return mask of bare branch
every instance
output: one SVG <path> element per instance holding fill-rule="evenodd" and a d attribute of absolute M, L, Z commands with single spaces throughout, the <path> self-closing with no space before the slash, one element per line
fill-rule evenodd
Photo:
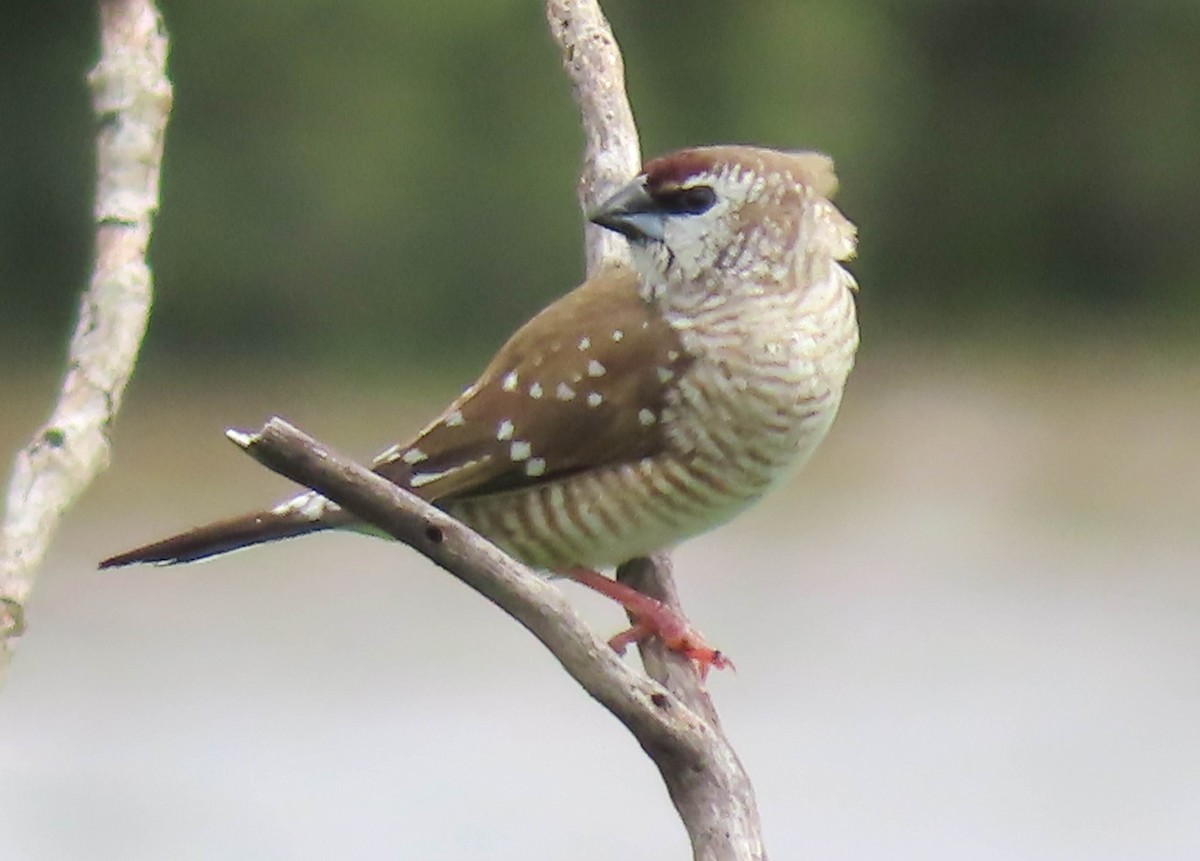
<path fill-rule="evenodd" d="M 639 740 L 658 766 L 691 839 L 695 859 L 765 859 L 760 826 L 752 785 L 720 728 L 715 709 L 691 663 L 653 639 L 640 644 L 643 661 L 650 676 L 668 689 L 695 714 L 702 715 L 712 730 L 713 746 L 706 752 L 710 767 L 698 772 L 681 766 L 676 757 L 658 755 L 640 735 Z M 616 39 L 596 0 L 546 0 L 546 15 L 550 30 L 562 53 L 563 67 L 570 78 L 586 142 L 577 198 L 585 214 L 635 175 L 640 167 L 638 135 L 625 90 L 624 65 Z M 616 578 L 662 601 L 683 614 L 667 554 L 660 554 L 653 559 L 635 559 L 618 568 Z M 588 273 L 593 274 L 603 265 L 628 263 L 629 255 L 625 239 L 588 223 L 584 230 Z"/>
<path fill-rule="evenodd" d="M 701 772 L 678 767 L 676 763 L 655 758 L 671 798 L 691 838 L 695 860 L 765 859 L 760 820 L 752 784 L 732 746 L 724 735 L 714 705 L 701 679 L 690 662 L 670 650 L 658 638 L 639 643 L 647 673 L 673 693 L 693 712 L 701 716 L 713 731 L 715 742 L 709 753 L 711 767 Z M 671 563 L 667 554 L 658 554 L 652 559 L 635 559 L 620 567 L 618 577 L 625 583 L 681 612 L 681 605 L 671 573 Z"/>
<path fill-rule="evenodd" d="M 574 680 L 629 727 L 646 748 L 675 759 L 686 771 L 707 772 L 716 740 L 709 724 L 694 714 L 657 683 L 630 669 L 604 642 L 596 637 L 571 607 L 561 591 L 455 519 L 366 468 L 341 457 L 281 419 L 273 418 L 256 434 L 231 431 L 228 438 L 267 468 L 306 486 L 414 549 L 493 602 L 537 637 L 553 653 Z"/>
<path fill-rule="evenodd" d="M 551 33 L 561 50 L 564 69 L 571 81 L 575 99 L 579 107 L 585 141 L 583 164 L 577 194 L 582 210 L 587 213 L 636 175 L 641 163 L 638 135 L 626 93 L 623 59 L 611 29 L 596 0 L 546 0 L 546 15 Z M 593 224 L 585 223 L 585 248 L 588 274 L 594 274 L 602 263 L 628 262 L 628 248 L 623 238 Z"/>
<path fill-rule="evenodd" d="M 0 678 L 23 629 L 24 608 L 51 539 L 63 514 L 109 463 L 108 428 L 119 406 L 143 337 L 151 301 L 151 276 L 146 260 L 152 217 L 158 206 L 160 165 L 173 91 L 166 75 L 167 35 L 153 0 L 100 0 L 101 58 L 89 77 L 98 122 L 95 261 L 90 285 L 82 296 L 78 322 L 70 344 L 68 366 L 52 416 L 15 458 L 0 540 Z"/>
<path fill-rule="evenodd" d="M 716 716 L 693 668 L 682 687 L 706 706 L 703 718 L 671 691 L 633 671 L 590 631 L 557 588 L 455 519 L 366 468 L 341 457 L 281 419 L 273 417 L 258 433 L 229 432 L 230 439 L 266 467 L 310 488 L 422 554 L 505 611 L 540 640 L 568 672 L 590 695 L 622 721 L 657 765 L 690 836 L 696 861 L 760 861 L 765 858 L 751 787 L 737 757 L 716 724 Z"/>

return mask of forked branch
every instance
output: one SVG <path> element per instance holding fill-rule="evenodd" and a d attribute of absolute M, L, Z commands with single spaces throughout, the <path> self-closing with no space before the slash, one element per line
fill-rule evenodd
<path fill-rule="evenodd" d="M 314 490 L 420 552 L 501 608 L 536 636 L 552 652 L 572 678 L 627 726 L 658 768 L 689 835 L 697 861 L 747 861 L 766 858 L 752 786 L 722 731 L 714 708 L 692 664 L 652 640 L 642 644 L 643 661 L 651 678 L 635 673 L 589 630 L 556 588 L 456 520 L 363 467 L 338 457 L 280 419 L 273 419 L 257 434 L 231 433 L 231 438 L 264 465 Z M 625 93 L 622 59 L 609 25 L 594 0 L 546 0 L 547 18 L 579 105 L 585 139 L 584 164 L 578 191 L 581 207 L 587 212 L 637 171 L 640 162 L 636 130 Z M 667 557 L 627 562 L 617 576 L 680 609 Z M 589 272 L 628 261 L 624 241 L 607 232 L 590 227 L 585 239 Z"/>
<path fill-rule="evenodd" d="M 556 587 L 453 518 L 364 467 L 339 456 L 279 418 L 273 418 L 258 433 L 229 432 L 230 439 L 266 467 L 313 490 L 414 549 L 490 600 L 538 638 L 582 688 L 624 723 L 658 767 L 692 841 L 695 858 L 705 861 L 748 861 L 765 858 L 752 789 L 735 754 L 721 732 L 690 661 L 674 667 L 668 679 L 678 692 L 630 669 L 605 643 L 594 635 Z M 681 659 L 646 659 L 662 668 Z M 697 691 L 701 708 L 695 709 Z"/>
<path fill-rule="evenodd" d="M 571 81 L 584 135 L 584 157 L 577 197 L 585 214 L 603 200 L 618 186 L 635 174 L 640 166 L 638 136 L 625 88 L 623 57 L 612 31 L 596 0 L 546 0 L 546 13 L 551 32 L 560 48 L 564 68 Z M 652 640 L 640 644 L 643 661 L 650 676 L 673 692 L 687 707 L 707 720 L 718 742 L 708 753 L 724 761 L 720 775 L 714 772 L 687 773 L 656 759 L 673 800 L 690 835 L 696 859 L 765 858 L 753 787 L 723 734 L 713 704 L 689 662 L 667 650 L 660 641 Z M 618 568 L 617 578 L 682 612 L 668 557 L 663 553 L 651 559 L 636 559 Z M 604 265 L 627 263 L 629 252 L 624 240 L 591 224 L 585 228 L 585 248 L 589 275 Z"/>

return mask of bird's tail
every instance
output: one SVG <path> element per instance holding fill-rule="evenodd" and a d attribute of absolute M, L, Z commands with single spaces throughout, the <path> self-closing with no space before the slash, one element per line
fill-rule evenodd
<path fill-rule="evenodd" d="M 350 519 L 341 515 L 340 510 L 319 512 L 304 507 L 305 495 L 284 506 L 271 510 L 258 511 L 218 521 L 112 556 L 99 563 L 100 569 L 143 563 L 165 565 L 192 562 L 259 544 L 342 526 Z M 316 508 L 323 508 L 324 500 L 317 499 Z"/>

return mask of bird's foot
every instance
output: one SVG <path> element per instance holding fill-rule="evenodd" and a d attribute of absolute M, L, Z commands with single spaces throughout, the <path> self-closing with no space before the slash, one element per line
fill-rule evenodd
<path fill-rule="evenodd" d="M 629 645 L 653 637 L 658 637 L 667 648 L 694 661 L 701 678 L 706 678 L 710 669 L 734 668 L 733 662 L 719 651 L 708 646 L 701 635 L 683 615 L 660 601 L 650 597 L 625 584 L 604 576 L 590 569 L 570 569 L 559 573 L 620 603 L 631 616 L 633 623 L 631 627 L 611 638 L 607 643 L 619 654 L 623 654 Z"/>
<path fill-rule="evenodd" d="M 646 598 L 658 604 L 658 608 L 646 610 L 643 616 L 640 611 L 633 611 L 636 620 L 633 626 L 609 639 L 608 645 L 621 655 L 630 644 L 656 635 L 667 648 L 694 661 L 702 679 L 706 679 L 710 669 L 735 669 L 734 663 L 719 650 L 709 647 L 700 635 L 685 618 L 659 602 Z"/>

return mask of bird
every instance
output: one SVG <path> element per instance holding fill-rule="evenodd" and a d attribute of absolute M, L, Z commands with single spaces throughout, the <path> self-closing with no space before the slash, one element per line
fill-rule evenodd
<path fill-rule="evenodd" d="M 672 547 L 733 519 L 805 462 L 825 437 L 839 408 L 859 343 L 855 279 L 844 265 L 856 252 L 857 228 L 832 202 L 838 183 L 832 160 L 823 154 L 733 144 L 684 149 L 647 161 L 638 175 L 587 215 L 591 222 L 626 237 L 632 263 L 607 265 L 518 328 L 471 385 L 409 441 L 389 447 L 373 460 L 373 471 L 450 514 L 533 568 L 572 578 L 621 602 L 630 612 L 633 627 L 609 641 L 617 649 L 654 634 L 706 670 L 730 664 L 675 612 L 598 571 Z M 337 528 L 369 532 L 368 526 L 317 493 L 306 491 L 269 508 L 225 519 L 109 557 L 99 567 L 190 562 L 266 542 Z"/>

